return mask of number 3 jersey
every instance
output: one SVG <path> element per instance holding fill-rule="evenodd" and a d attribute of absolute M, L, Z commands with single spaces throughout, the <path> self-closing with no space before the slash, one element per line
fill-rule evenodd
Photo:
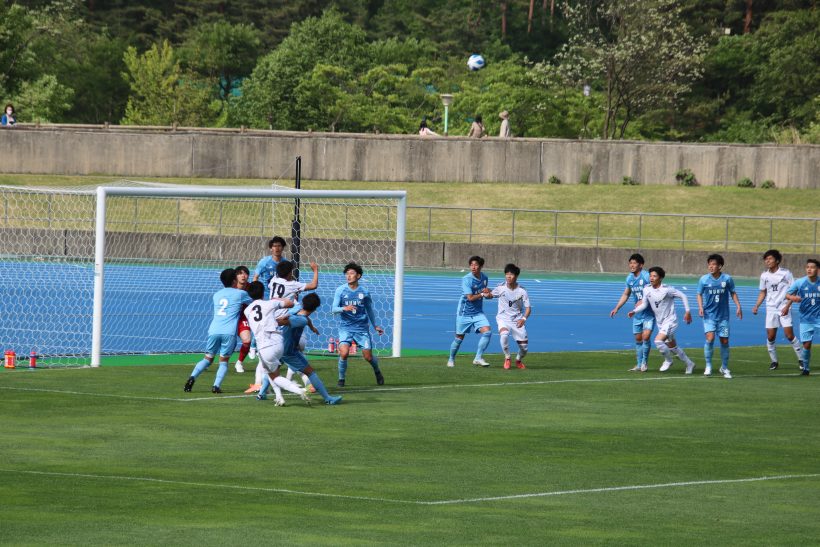
<path fill-rule="evenodd" d="M 277 310 L 287 310 L 282 305 L 282 300 L 255 300 L 245 309 L 244 314 L 256 339 L 258 348 L 262 349 L 272 345 L 271 338 L 275 336 L 280 337 L 283 329 L 276 323 Z"/>
<path fill-rule="evenodd" d="M 505 282 L 492 289 L 492 296 L 498 299 L 498 311 L 496 317 L 498 321 L 506 323 L 513 324 L 524 317 L 524 312 L 530 305 L 527 291 L 519 284 L 515 289 L 510 289 Z"/>

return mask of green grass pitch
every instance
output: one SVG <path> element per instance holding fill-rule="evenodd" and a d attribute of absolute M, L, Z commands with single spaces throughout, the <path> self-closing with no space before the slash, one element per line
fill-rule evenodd
<path fill-rule="evenodd" d="M 649 374 L 627 373 L 633 357 L 627 352 L 533 354 L 527 358 L 528 370 L 504 371 L 496 354 L 489 369 L 473 368 L 468 355 L 460 356 L 455 369 L 445 368 L 446 356 L 382 359 L 387 385 L 376 387 L 370 368 L 359 357 L 351 360 L 347 389 L 336 390 L 334 361 L 316 360 L 319 375 L 345 400 L 337 407 L 324 406 L 317 395 L 311 408 L 291 395 L 283 409 L 241 394 L 253 375 L 229 373 L 221 396 L 210 394 L 213 371 L 201 376 L 191 394 L 181 390 L 196 357 L 187 365 L 115 366 L 96 369 L 0 371 L 0 455 L 0 544 L 238 544 L 673 545 L 807 545 L 820 539 L 820 440 L 817 378 L 800 376 L 785 346 L 780 370 L 769 373 L 765 347 L 732 349 L 734 379 L 704 378 L 700 350 L 688 350 L 698 363 L 694 376 L 685 376 L 680 362 L 661 375 L 656 352 Z"/>

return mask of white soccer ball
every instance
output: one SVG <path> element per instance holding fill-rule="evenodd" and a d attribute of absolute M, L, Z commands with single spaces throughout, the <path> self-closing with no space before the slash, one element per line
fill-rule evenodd
<path fill-rule="evenodd" d="M 479 54 L 472 54 L 467 61 L 467 65 L 470 70 L 475 71 L 479 70 L 485 67 L 486 62 L 483 56 Z"/>

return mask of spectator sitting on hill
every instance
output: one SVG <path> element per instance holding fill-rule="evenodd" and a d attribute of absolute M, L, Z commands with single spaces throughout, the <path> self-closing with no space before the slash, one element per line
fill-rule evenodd
<path fill-rule="evenodd" d="M 481 115 L 476 115 L 475 119 L 472 124 L 469 132 L 468 137 L 475 138 L 482 138 L 486 133 L 485 129 Z"/>
<path fill-rule="evenodd" d="M 12 104 L 8 103 L 5 107 L 4 113 L 0 119 L 0 125 L 5 126 L 12 126 L 16 125 L 16 118 L 14 108 Z"/>
<path fill-rule="evenodd" d="M 429 129 L 427 125 L 426 119 L 421 121 L 418 132 L 420 136 L 438 136 L 438 134 Z"/>

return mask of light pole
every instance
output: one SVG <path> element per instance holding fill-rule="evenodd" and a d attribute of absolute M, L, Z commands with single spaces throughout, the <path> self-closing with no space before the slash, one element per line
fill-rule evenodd
<path fill-rule="evenodd" d="M 453 94 L 442 94 L 440 95 L 444 108 L 444 131 L 443 133 L 446 137 L 448 134 L 448 107 L 452 104 L 453 100 Z"/>

